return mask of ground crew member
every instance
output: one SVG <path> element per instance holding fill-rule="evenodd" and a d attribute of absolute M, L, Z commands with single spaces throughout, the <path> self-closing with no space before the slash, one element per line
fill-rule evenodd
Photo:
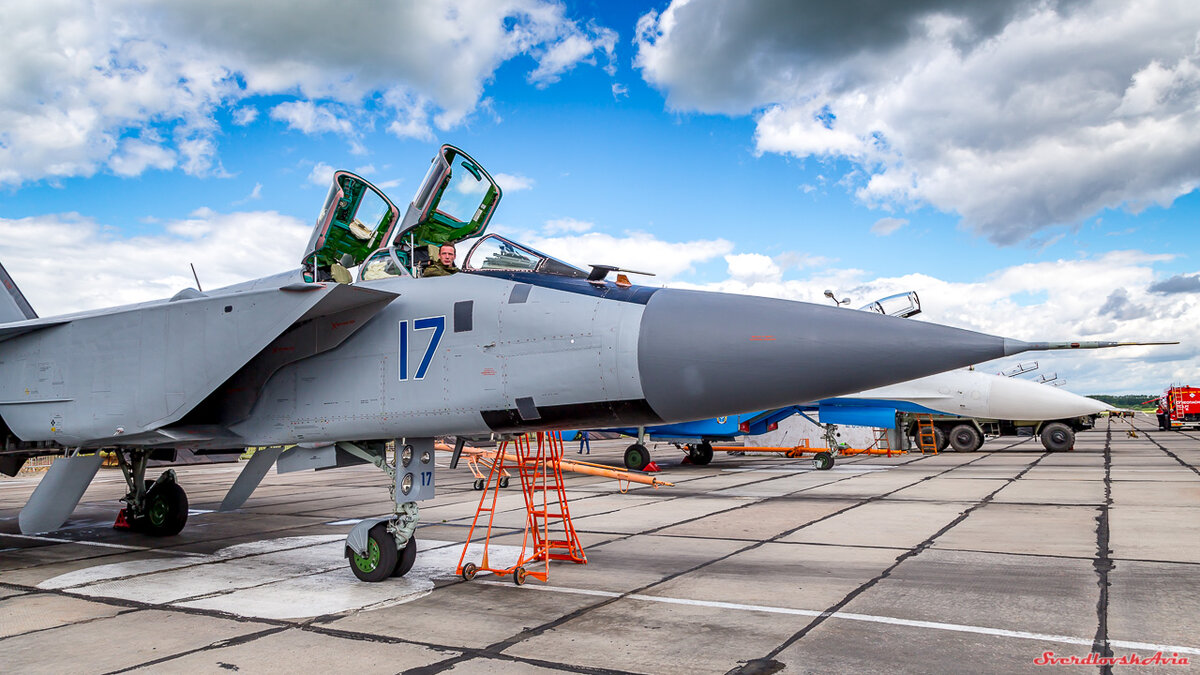
<path fill-rule="evenodd" d="M 1159 404 L 1156 413 L 1159 429 L 1163 431 L 1169 430 L 1169 425 L 1167 413 L 1162 404 Z"/>
<path fill-rule="evenodd" d="M 456 254 L 455 245 L 447 243 L 442 245 L 439 249 L 438 260 L 426 267 L 422 275 L 424 277 L 448 276 L 462 271 L 454 265 Z"/>

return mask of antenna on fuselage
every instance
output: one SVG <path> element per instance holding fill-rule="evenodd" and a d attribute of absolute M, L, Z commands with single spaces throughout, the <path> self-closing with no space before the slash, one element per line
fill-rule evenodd
<path fill-rule="evenodd" d="M 191 267 L 198 291 L 203 292 L 196 270 L 193 263 L 189 263 L 190 268 Z"/>

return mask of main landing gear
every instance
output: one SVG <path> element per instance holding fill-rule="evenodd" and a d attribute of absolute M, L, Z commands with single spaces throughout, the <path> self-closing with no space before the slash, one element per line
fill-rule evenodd
<path fill-rule="evenodd" d="M 641 442 L 630 445 L 624 453 L 624 464 L 628 469 L 641 471 L 650 464 L 651 460 L 649 451 Z"/>
<path fill-rule="evenodd" d="M 626 450 L 624 456 L 624 464 L 628 469 L 642 471 L 651 463 L 650 452 L 643 443 L 640 441 L 629 446 Z M 709 464 L 715 455 L 710 441 L 703 441 L 698 444 L 689 444 L 682 447 L 687 453 L 689 461 L 694 465 L 703 466 Z M 677 443 L 675 447 L 680 447 Z"/>
<path fill-rule="evenodd" d="M 128 493 L 120 500 L 126 504 L 118 517 L 118 525 L 153 536 L 170 536 L 178 534 L 186 524 L 189 504 L 185 491 L 177 482 L 174 470 L 168 469 L 152 482 L 145 479 L 146 465 L 152 452 L 148 450 L 125 450 L 119 449 L 114 451 L 128 487 Z"/>

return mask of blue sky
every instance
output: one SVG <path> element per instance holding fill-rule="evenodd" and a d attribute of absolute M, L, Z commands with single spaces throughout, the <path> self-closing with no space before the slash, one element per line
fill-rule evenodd
<path fill-rule="evenodd" d="M 1041 373 L 1057 373 L 1077 393 L 1153 392 L 1172 382 L 1200 382 L 1193 333 L 1200 320 L 1200 12 L 1191 2 L 997 2 L 973 9 L 934 0 L 889 3 L 745 2 L 560 3 L 532 0 L 401 3 L 176 2 L 56 0 L 36 7 L 0 7 L 0 23 L 12 37 L 0 53 L 0 258 L 42 315 L 161 297 L 190 284 L 190 261 L 210 287 L 294 266 L 334 168 L 358 170 L 406 204 L 439 142 L 458 144 L 482 162 L 507 188 L 492 227 L 574 262 L 615 264 L 658 272 L 652 283 L 825 302 L 820 293 L 830 287 L 859 305 L 896 291 L 917 290 L 925 303 L 924 319 L 1025 339 L 1180 339 L 1180 347 L 1038 357 Z"/>

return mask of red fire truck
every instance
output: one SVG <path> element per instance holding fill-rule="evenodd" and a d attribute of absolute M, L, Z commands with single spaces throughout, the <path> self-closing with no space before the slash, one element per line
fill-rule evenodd
<path fill-rule="evenodd" d="M 1200 388 L 1185 386 L 1176 386 L 1167 390 L 1164 396 L 1165 406 L 1171 429 L 1179 429 L 1187 427 L 1193 427 L 1200 428 Z"/>

